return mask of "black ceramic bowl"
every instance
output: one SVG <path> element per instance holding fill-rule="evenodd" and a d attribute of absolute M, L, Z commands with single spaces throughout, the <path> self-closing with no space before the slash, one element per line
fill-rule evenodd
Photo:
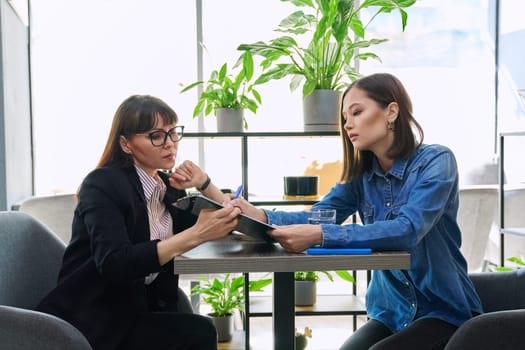
<path fill-rule="evenodd" d="M 298 197 L 307 196 L 317 196 L 318 192 L 318 184 L 319 180 L 318 176 L 284 176 L 284 192 L 285 196 L 300 196 Z"/>

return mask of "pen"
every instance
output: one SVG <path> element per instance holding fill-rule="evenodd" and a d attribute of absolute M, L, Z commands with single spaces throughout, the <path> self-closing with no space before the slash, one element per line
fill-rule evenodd
<path fill-rule="evenodd" d="M 242 193 L 244 186 L 241 184 L 237 189 L 235 194 L 234 199 L 239 198 L 239 197 Z"/>

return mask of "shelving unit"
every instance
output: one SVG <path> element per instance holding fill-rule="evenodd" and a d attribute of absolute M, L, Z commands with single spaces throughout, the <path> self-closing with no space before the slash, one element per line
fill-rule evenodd
<path fill-rule="evenodd" d="M 502 132 L 499 136 L 499 150 L 498 193 L 499 219 L 500 245 L 500 266 L 504 266 L 505 256 L 505 249 L 504 245 L 505 235 L 509 234 L 521 236 L 525 236 L 525 227 L 506 227 L 505 222 L 505 171 L 505 137 L 521 137 L 525 136 L 525 131 L 520 132 Z"/>
<path fill-rule="evenodd" d="M 210 139 L 217 138 L 240 138 L 241 156 L 240 161 L 242 165 L 242 182 L 244 186 L 244 197 L 249 200 L 250 187 L 249 178 L 249 149 L 248 141 L 252 138 L 296 138 L 319 137 L 330 137 L 339 136 L 339 132 L 333 131 L 321 131 L 317 132 L 254 132 L 232 133 L 218 133 L 214 132 L 198 133 L 185 133 L 184 138 L 206 138 Z M 253 204 L 262 206 L 279 205 L 306 205 L 315 203 L 315 201 L 286 201 L 282 199 L 256 201 L 252 201 Z"/>
<path fill-rule="evenodd" d="M 364 297 L 353 295 L 345 295 L 339 294 L 325 295 L 318 295 L 317 298 L 316 304 L 312 306 L 296 306 L 296 316 L 345 316 L 349 315 L 354 316 L 354 331 L 357 327 L 357 315 L 366 315 L 365 302 Z M 268 317 L 272 315 L 272 301 L 270 296 L 252 296 L 250 299 L 250 317 Z"/>
<path fill-rule="evenodd" d="M 276 206 L 309 205 L 315 204 L 317 200 L 287 200 L 279 198 L 250 199 L 249 170 L 249 139 L 254 138 L 306 138 L 329 137 L 339 137 L 339 131 L 319 131 L 305 132 L 259 132 L 225 133 L 208 132 L 202 133 L 184 133 L 185 138 L 240 138 L 242 182 L 244 186 L 243 196 L 253 204 L 259 206 Z M 309 307 L 296 307 L 296 316 L 348 315 L 353 315 L 354 331 L 357 327 L 357 315 L 366 315 L 364 298 L 358 297 L 355 284 L 353 284 L 353 294 L 343 295 L 319 295 L 316 305 Z M 250 329 L 249 317 L 272 317 L 272 309 L 271 296 L 251 296 L 246 292 L 244 331 L 237 332 L 231 342 L 220 344 L 220 349 L 238 349 L 240 340 L 244 332 L 244 342 L 245 349 L 249 349 Z M 249 274 L 245 272 L 245 290 L 248 290 Z M 366 278 L 370 281 L 370 271 Z"/>

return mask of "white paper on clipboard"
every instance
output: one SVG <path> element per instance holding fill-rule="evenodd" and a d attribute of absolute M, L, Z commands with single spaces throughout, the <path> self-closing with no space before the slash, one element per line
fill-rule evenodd
<path fill-rule="evenodd" d="M 239 222 L 235 230 L 246 235 L 250 236 L 259 240 L 263 240 L 270 243 L 275 243 L 276 241 L 271 236 L 267 234 L 267 230 L 273 230 L 273 227 L 265 223 L 242 214 L 238 215 Z M 207 197 L 200 195 L 196 195 L 192 196 L 187 196 L 182 198 L 171 204 L 180 209 L 188 211 L 197 216 L 202 208 L 217 208 L 215 209 L 223 208 L 223 205 L 210 199 Z"/>

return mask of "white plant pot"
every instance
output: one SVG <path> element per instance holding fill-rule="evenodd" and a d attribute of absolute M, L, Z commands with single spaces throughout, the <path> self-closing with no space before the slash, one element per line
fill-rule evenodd
<path fill-rule="evenodd" d="M 244 109 L 226 108 L 220 108 L 216 110 L 217 126 L 217 132 L 243 132 L 244 128 Z"/>
<path fill-rule="evenodd" d="M 314 91 L 303 100 L 303 108 L 304 130 L 307 131 L 339 131 L 339 127 L 341 96 L 342 95 L 340 91 L 322 89 L 314 90 Z"/>
<path fill-rule="evenodd" d="M 295 281 L 295 306 L 313 306 L 316 302 L 316 297 L 317 293 L 316 288 L 316 282 L 312 281 Z"/>
<path fill-rule="evenodd" d="M 217 331 L 218 337 L 218 342 L 226 342 L 231 340 L 233 335 L 234 329 L 234 316 L 230 315 L 218 317 L 212 316 L 214 315 L 209 315 L 213 322 Z"/>

